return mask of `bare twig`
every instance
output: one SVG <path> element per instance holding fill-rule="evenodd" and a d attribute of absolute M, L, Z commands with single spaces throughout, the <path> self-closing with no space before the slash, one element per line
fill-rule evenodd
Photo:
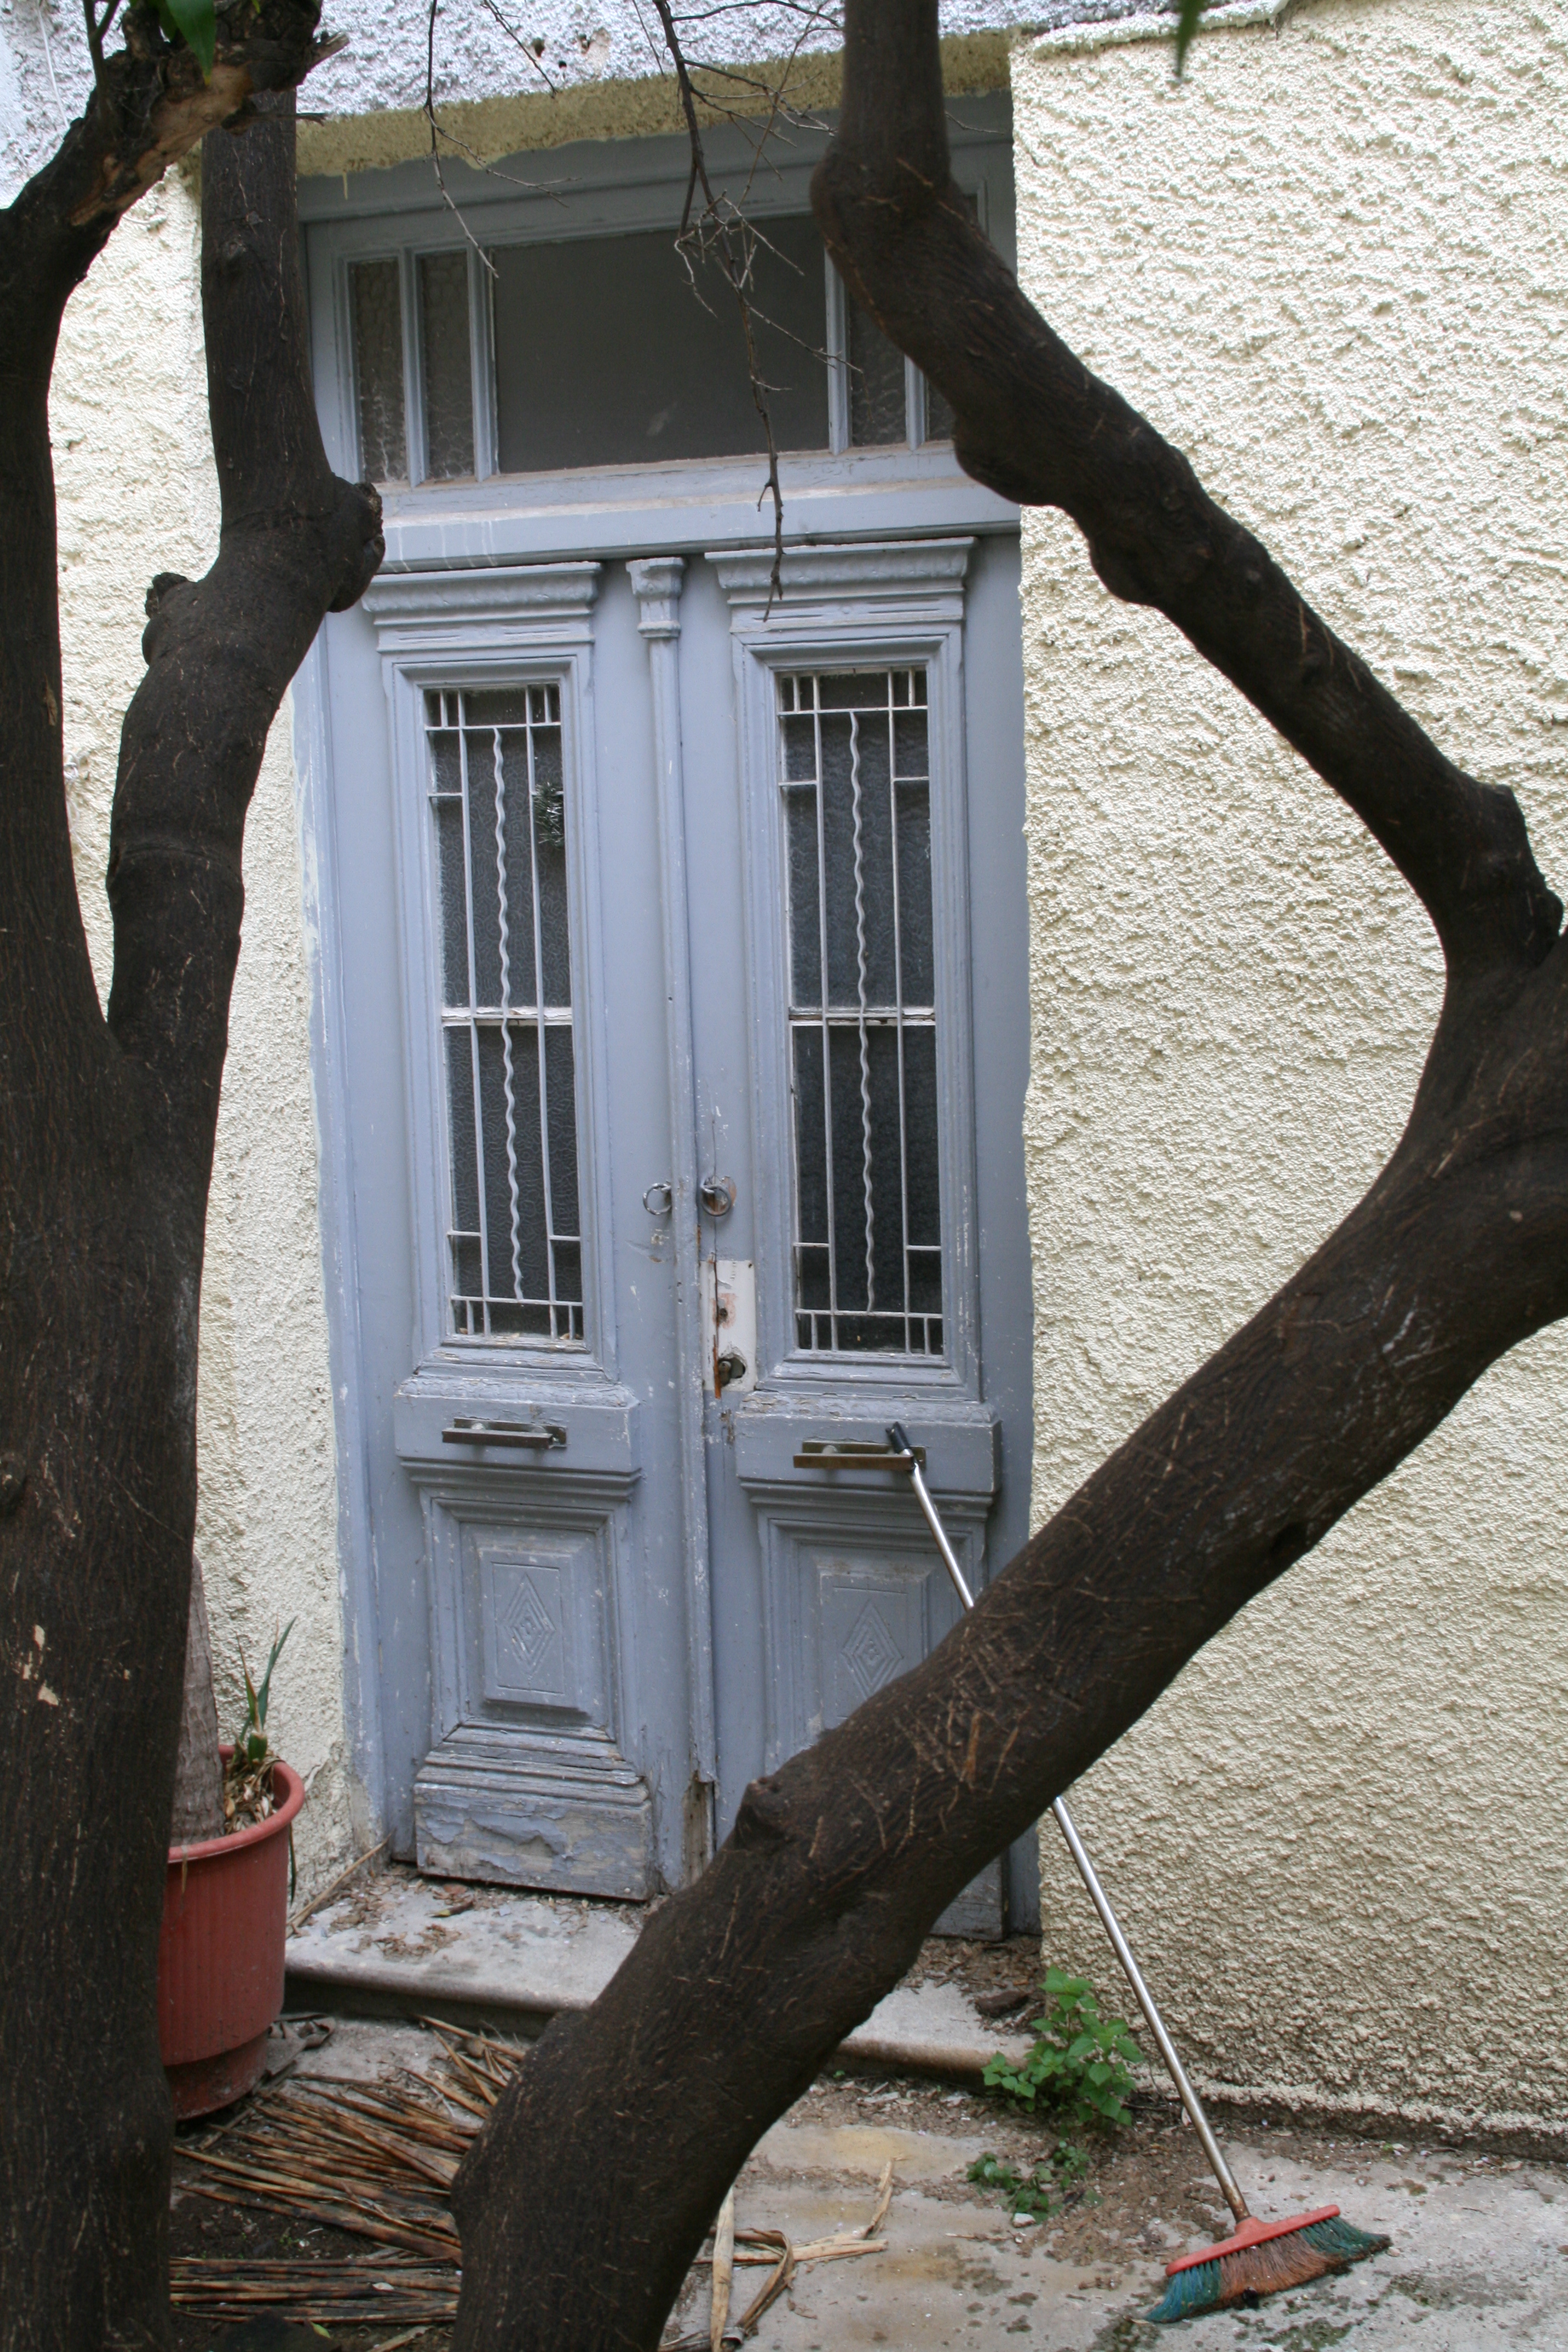
<path fill-rule="evenodd" d="M 434 77 L 435 32 L 440 0 L 429 0 L 427 18 L 426 87 L 423 110 L 429 126 L 431 160 L 436 179 L 444 202 L 460 226 L 466 240 L 491 277 L 496 276 L 495 265 L 473 234 L 463 213 L 447 188 L 442 168 L 440 147 L 440 132 L 435 110 Z"/>
<path fill-rule="evenodd" d="M 553 93 L 559 86 L 550 75 L 542 61 L 543 41 L 537 37 L 533 42 L 520 35 L 502 15 L 495 0 L 481 0 L 481 5 L 510 40 L 516 45 L 532 68 L 539 73 L 546 87 Z"/>
<path fill-rule="evenodd" d="M 767 458 L 767 480 L 758 500 L 771 497 L 773 508 L 773 558 L 770 579 L 768 605 L 783 595 L 784 513 L 776 442 L 767 393 L 757 353 L 753 312 L 749 291 L 755 233 L 732 206 L 721 205 L 709 176 L 695 92 L 668 0 L 654 0 L 675 71 L 678 89 L 689 139 L 691 161 L 679 242 L 684 240 L 692 226 L 692 205 L 700 187 L 707 207 L 699 226 L 709 233 L 700 238 L 700 250 L 713 253 L 737 300 L 745 344 L 752 399 L 764 431 Z"/>
<path fill-rule="evenodd" d="M 391 1841 L 388 1837 L 383 1839 L 378 1844 L 354 1859 L 335 1875 L 323 1889 L 291 1916 L 288 1931 L 292 1935 L 307 1920 L 333 1898 L 346 1883 L 361 1870 L 388 1851 Z"/>
<path fill-rule="evenodd" d="M 96 85 L 107 102 L 113 104 L 112 95 L 107 76 L 103 42 L 120 5 L 120 0 L 110 0 L 101 16 L 97 11 L 94 0 L 83 0 L 87 37 Z"/>

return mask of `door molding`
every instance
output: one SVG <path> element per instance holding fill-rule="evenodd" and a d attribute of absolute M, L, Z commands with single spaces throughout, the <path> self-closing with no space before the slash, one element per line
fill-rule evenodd
<path fill-rule="evenodd" d="M 416 1859 L 425 1870 L 617 1896 L 647 1896 L 658 1882 L 650 1790 L 624 1752 L 625 1727 L 637 1725 L 635 1615 L 620 1588 L 637 1547 L 637 1401 L 617 1381 L 610 1202 L 610 1104 L 604 1028 L 602 879 L 593 692 L 594 614 L 603 567 L 587 562 L 380 575 L 363 602 L 376 637 L 388 709 L 402 964 L 416 1324 L 413 1370 L 393 1399 L 395 1454 L 418 1494 L 426 1531 L 431 1674 L 427 1750 L 414 1777 Z M 447 1234 L 453 1218 L 441 1014 L 439 878 L 429 805 L 426 690 L 543 684 L 560 689 L 584 1309 L 581 1343 L 469 1338 L 448 1329 Z M 554 1426 L 562 1442 L 534 1457 L 486 1440 L 475 1423 Z"/>
<path fill-rule="evenodd" d="M 414 1462 L 406 1465 L 423 1502 L 429 1559 L 435 1675 L 435 1742 L 416 1774 L 414 1791 L 416 1864 L 427 1873 L 624 1897 L 646 1897 L 657 1885 L 651 1801 L 646 1781 L 622 1753 L 635 1678 L 619 1595 L 629 1501 L 638 1475 L 634 1468 L 499 1470 L 462 1462 Z"/>
<path fill-rule="evenodd" d="M 711 1853 L 713 1797 L 718 1777 L 715 1675 L 703 1399 L 708 1373 L 701 1294 L 696 1071 L 691 996 L 689 905 L 679 671 L 680 601 L 685 564 L 678 555 L 631 562 L 627 568 L 649 666 L 661 887 L 659 896 L 667 1002 L 666 1052 L 669 1104 L 669 1214 L 674 1250 L 674 1306 L 679 1430 L 681 1536 L 687 1620 L 689 1723 L 692 1771 L 701 1814 L 699 1843 Z"/>
<path fill-rule="evenodd" d="M 445 1243 L 450 1208 L 438 993 L 439 887 L 429 814 L 423 703 L 426 689 L 549 683 L 561 692 L 574 1008 L 600 1003 L 603 925 L 593 697 L 593 609 L 603 568 L 595 562 L 426 573 L 382 573 L 362 601 L 376 632 L 387 698 L 401 915 L 415 1255 L 420 1313 L 412 1385 L 431 1384 L 446 1394 L 450 1371 L 509 1366 L 588 1387 L 615 1379 L 615 1339 L 610 1272 L 609 1105 L 602 1024 L 574 1017 L 574 1049 L 578 1070 L 579 1180 L 584 1297 L 583 1347 L 469 1340 L 447 1329 Z"/>
<path fill-rule="evenodd" d="M 847 1409 L 869 1410 L 866 1391 L 919 1401 L 918 1410 L 978 1398 L 980 1381 L 970 976 L 970 927 L 963 660 L 963 585 L 972 537 L 785 548 L 782 598 L 770 601 L 772 554 L 755 550 L 717 551 L 708 556 L 730 604 L 748 883 L 746 960 L 754 1068 L 753 1106 L 755 1166 L 791 1171 L 790 1185 L 774 1184 L 757 1211 L 758 1337 L 763 1383 L 774 1398 L 817 1415 L 834 1392 Z M 786 875 L 776 752 L 775 674 L 789 668 L 883 667 L 926 671 L 931 768 L 931 824 L 933 934 L 943 944 L 935 970 L 944 1361 L 900 1356 L 823 1359 L 797 1349 L 791 1281 L 793 1152 L 788 1129 Z"/>

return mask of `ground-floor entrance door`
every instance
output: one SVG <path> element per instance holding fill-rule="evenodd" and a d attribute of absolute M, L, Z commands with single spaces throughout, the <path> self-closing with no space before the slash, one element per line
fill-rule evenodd
<path fill-rule="evenodd" d="M 1030 1294 L 1021 1126 L 1028 1045 L 1016 514 L 960 476 L 923 384 L 846 301 L 805 213 L 804 153 L 769 197 L 778 315 L 795 303 L 797 389 L 778 396 L 787 540 L 780 580 L 757 512 L 752 391 L 726 341 L 697 369 L 683 288 L 650 294 L 669 236 L 644 227 L 683 186 L 682 154 L 652 143 L 574 163 L 561 203 L 480 185 L 489 260 L 414 185 L 315 191 L 309 257 L 322 421 L 338 463 L 391 479 L 388 563 L 357 610 L 328 623 L 300 699 L 310 859 L 322 919 L 321 1043 L 350 1645 L 348 1685 L 362 1768 L 397 1851 L 433 1872 L 576 1894 L 639 1897 L 688 1878 L 730 1826 L 743 1790 L 925 1654 L 953 1622 L 954 1601 L 903 1480 L 873 1460 L 895 1418 L 910 1429 L 972 1582 L 984 1583 L 1027 1531 Z M 988 1932 L 1027 1914 L 1027 1855 L 971 1888 L 948 1922 Z M 1005 207 L 1005 125 L 973 129 L 976 202 Z"/>

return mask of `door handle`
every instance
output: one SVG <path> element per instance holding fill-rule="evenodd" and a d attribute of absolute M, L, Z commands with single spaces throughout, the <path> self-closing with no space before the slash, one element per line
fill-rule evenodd
<path fill-rule="evenodd" d="M 881 1442 L 805 1439 L 792 1464 L 797 1469 L 852 1468 L 858 1469 L 894 1469 L 908 1474 L 916 1465 L 923 1468 L 925 1458 L 924 1447 L 908 1447 L 897 1451 Z"/>
<path fill-rule="evenodd" d="M 716 1220 L 727 1215 L 733 1207 L 736 1196 L 736 1186 L 729 1180 L 711 1176 L 703 1181 L 700 1188 L 700 1197 L 703 1210 Z"/>
<path fill-rule="evenodd" d="M 497 1446 L 542 1451 L 566 1447 L 567 1432 L 561 1424 L 551 1423 L 528 1424 L 512 1422 L 490 1422 L 457 1416 L 442 1432 L 444 1443 Z"/>
<path fill-rule="evenodd" d="M 669 1181 L 660 1180 L 647 1186 L 642 1194 L 642 1203 L 645 1210 L 650 1216 L 661 1216 L 670 1214 L 673 1205 L 673 1189 Z"/>

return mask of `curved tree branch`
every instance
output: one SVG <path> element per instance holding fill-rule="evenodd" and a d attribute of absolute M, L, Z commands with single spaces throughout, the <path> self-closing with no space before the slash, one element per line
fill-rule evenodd
<path fill-rule="evenodd" d="M 116 941 L 109 1031 L 141 1079 L 145 1114 L 183 1157 L 193 1152 L 203 1200 L 212 1147 L 243 900 L 240 864 L 244 823 L 271 721 L 325 612 L 354 603 L 381 562 L 380 504 L 374 488 L 336 478 L 325 459 L 307 366 L 307 341 L 293 207 L 293 92 L 257 99 L 249 130 L 215 134 L 204 155 L 203 285 L 211 419 L 223 513 L 218 557 L 198 583 L 162 574 L 148 593 L 147 672 L 124 720 L 107 875 Z"/>
<path fill-rule="evenodd" d="M 1422 1442 L 1491 1361 L 1568 1307 L 1568 950 L 1562 944 L 1526 982 L 1451 1120 L 1420 1119 L 1374 1192 L 1268 1305 L 1126 1442 L 1037 1536 L 935 1653 L 746 1795 L 732 1834 L 702 1880 L 662 1906 L 592 2011 L 552 2024 L 460 2173 L 454 2191 L 465 2256 L 455 2352 L 651 2350 L 721 2199 L 757 2140 L 909 1966 L 931 1924 L 961 1888 L 1142 1715 L 1191 1657 Z"/>
<path fill-rule="evenodd" d="M 1540 876 L 1513 793 L 1460 772 L 1308 604 L 1258 540 L 1206 495 L 1187 459 L 1067 348 L 1026 299 L 951 178 L 941 87 L 936 0 L 851 0 L 847 12 L 844 105 L 839 131 L 814 181 L 814 205 L 826 241 L 859 301 L 948 397 L 958 419 L 957 455 L 972 475 L 1019 503 L 1060 507 L 1083 530 L 1096 572 L 1114 595 L 1161 609 L 1363 820 L 1428 909 L 1456 982 L 1539 961 L 1558 934 L 1563 907 Z"/>
<path fill-rule="evenodd" d="M 1318 618 L 1257 541 L 1205 497 L 1186 462 L 1050 334 L 980 234 L 947 169 L 934 0 L 848 0 L 845 113 L 813 191 L 819 224 L 857 297 L 953 402 L 963 463 L 1012 497 L 1061 505 L 1084 529 L 1097 570 L 1116 593 L 1159 605 L 1275 724 L 1373 829 L 1429 908 L 1450 961 L 1447 1002 L 1405 1137 L 1366 1198 L 1278 1295 L 1106 1462 L 1001 1575 L 937 1652 L 747 1794 L 731 1835 L 701 1882 L 664 1905 L 594 2009 L 550 2027 L 454 2185 L 465 2258 L 455 2352 L 649 2352 L 715 2210 L 758 2137 L 903 1972 L 933 1919 L 963 1885 L 1138 1719 L 1193 1655 L 1413 1451 L 1498 1357 L 1568 1308 L 1568 948 L 1512 796 L 1462 775 Z"/>
<path fill-rule="evenodd" d="M 240 835 L 268 725 L 325 610 L 353 600 L 380 556 L 375 493 L 332 478 L 315 427 L 295 253 L 292 85 L 321 53 L 314 6 L 245 0 L 220 19 L 219 65 L 208 88 L 178 51 L 111 59 L 118 109 L 98 94 L 56 158 L 0 219 L 0 1430 L 7 1472 L 0 1511 L 0 1879 L 13 1895 L 0 1908 L 0 2314 L 16 2352 L 91 2352 L 165 2343 L 170 2110 L 156 2034 L 156 1960 L 170 1822 L 195 1504 L 196 1314 L 218 1087 L 241 914 Z M 204 312 L 224 517 L 217 561 L 202 583 L 154 582 L 147 677 L 126 720 L 111 835 L 116 971 L 108 1021 L 98 1007 L 75 889 L 61 768 L 59 648 L 47 395 L 62 304 L 129 201 L 214 119 L 249 99 L 256 118 L 241 135 L 216 132 L 204 168 Z M 127 28 L 151 41 L 144 10 Z"/>

